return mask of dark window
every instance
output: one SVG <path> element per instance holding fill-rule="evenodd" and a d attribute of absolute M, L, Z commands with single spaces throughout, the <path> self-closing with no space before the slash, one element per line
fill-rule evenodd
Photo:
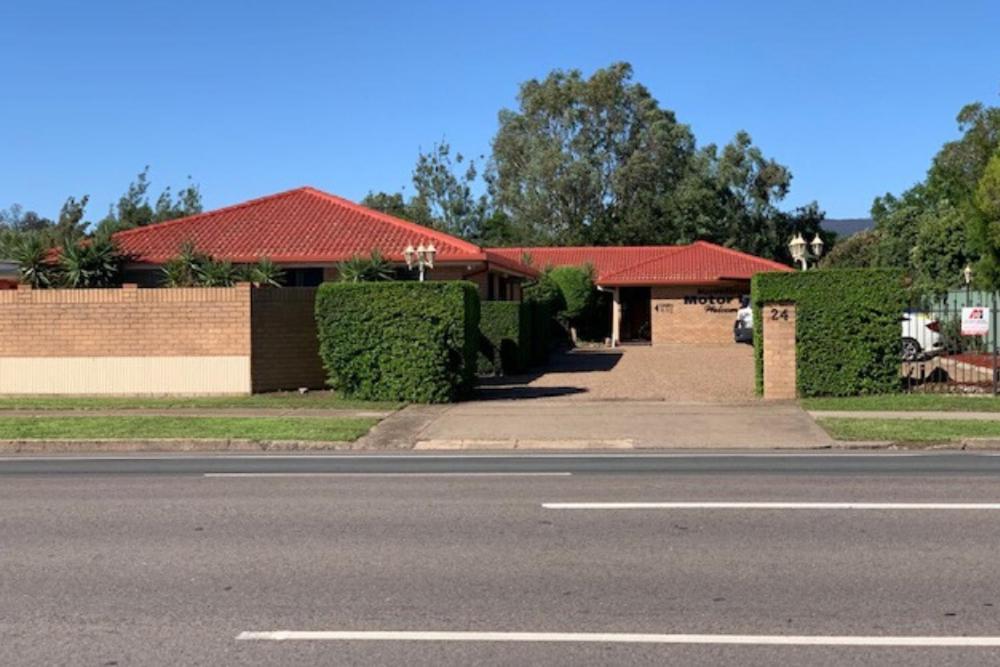
<path fill-rule="evenodd" d="M 310 267 L 306 268 L 293 268 L 284 270 L 285 276 L 284 282 L 286 286 L 293 287 L 315 287 L 319 285 L 323 282 L 323 269 L 319 267 Z"/>

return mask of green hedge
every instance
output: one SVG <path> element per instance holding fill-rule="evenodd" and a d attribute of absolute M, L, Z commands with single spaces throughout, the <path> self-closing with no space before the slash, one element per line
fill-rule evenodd
<path fill-rule="evenodd" d="M 478 359 L 478 371 L 480 375 L 509 375 L 526 370 L 531 364 L 532 316 L 533 310 L 530 304 L 508 301 L 488 301 L 481 304 L 480 332 L 480 353 Z"/>
<path fill-rule="evenodd" d="M 360 399 L 434 403 L 452 401 L 470 390 L 474 381 L 479 339 L 479 297 L 475 285 L 465 281 L 402 282 L 372 283 L 326 283 L 320 286 L 316 300 L 316 313 L 321 355 L 331 386 L 347 396 Z"/>
<path fill-rule="evenodd" d="M 807 272 L 758 274 L 753 278 L 751 290 L 754 310 L 754 335 L 757 391 L 763 392 L 762 305 L 768 302 L 792 302 L 796 303 L 797 383 L 799 396 L 846 396 L 895 392 L 900 386 L 899 373 L 901 336 L 900 318 L 907 304 L 902 272 L 894 270 L 870 269 L 843 269 L 839 270 L 812 270 Z"/>

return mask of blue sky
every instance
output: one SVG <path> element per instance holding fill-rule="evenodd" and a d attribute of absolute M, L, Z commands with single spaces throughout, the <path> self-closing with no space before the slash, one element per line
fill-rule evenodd
<path fill-rule="evenodd" d="M 977 100 L 1000 105 L 1000 3 L 903 1 L 835 2 L 541 2 L 264 2 L 225 0 L 124 2 L 12 1 L 0 4 L 0 209 L 16 202 L 53 217 L 67 195 L 91 194 L 90 219 L 99 219 L 143 165 L 150 164 L 153 189 L 183 185 L 188 174 L 201 186 L 208 209 L 307 184 L 358 200 L 371 190 L 397 190 L 408 183 L 418 150 L 444 138 L 467 155 L 487 154 L 500 107 L 514 107 L 518 83 L 558 68 L 590 71 L 615 61 L 629 61 L 660 103 L 692 127 L 700 143 L 722 143 L 744 128 L 765 152 L 792 168 L 794 179 L 788 207 L 817 200 L 831 217 L 866 216 L 874 195 L 902 189 L 921 179 L 936 148 L 958 134 L 953 119 L 963 104 Z"/>

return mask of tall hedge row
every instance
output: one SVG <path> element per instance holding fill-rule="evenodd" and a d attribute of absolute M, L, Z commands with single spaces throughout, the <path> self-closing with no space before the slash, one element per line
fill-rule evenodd
<path fill-rule="evenodd" d="M 900 317 L 907 306 L 902 271 L 881 269 L 845 269 L 841 270 L 814 270 L 805 272 L 757 274 L 753 279 L 751 289 L 754 312 L 754 336 L 757 390 L 763 392 L 763 304 L 770 302 L 794 302 L 796 306 L 797 368 L 797 385 L 800 396 L 845 396 L 894 392 L 899 389 L 899 374 L 901 335 Z"/>
<path fill-rule="evenodd" d="M 531 348 L 533 329 L 532 315 L 533 311 L 531 304 L 508 301 L 487 301 L 481 303 L 480 334 L 480 353 L 478 359 L 478 371 L 480 375 L 507 375 L 523 371 L 532 365 Z"/>
<path fill-rule="evenodd" d="M 361 399 L 437 403 L 455 400 L 470 389 L 474 381 L 479 339 L 479 296 L 475 285 L 465 281 L 401 282 L 371 283 L 325 283 L 319 287 L 316 300 L 316 313 L 321 355 L 331 386 L 349 396 Z"/>

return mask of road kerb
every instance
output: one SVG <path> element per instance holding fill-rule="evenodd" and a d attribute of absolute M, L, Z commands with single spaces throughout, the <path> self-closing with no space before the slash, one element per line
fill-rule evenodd
<path fill-rule="evenodd" d="M 628 450 L 635 449 L 635 442 L 630 439 L 506 439 L 499 440 L 479 439 L 432 439 L 419 441 L 414 445 L 414 450 L 446 450 L 455 451 L 478 450 Z"/>

